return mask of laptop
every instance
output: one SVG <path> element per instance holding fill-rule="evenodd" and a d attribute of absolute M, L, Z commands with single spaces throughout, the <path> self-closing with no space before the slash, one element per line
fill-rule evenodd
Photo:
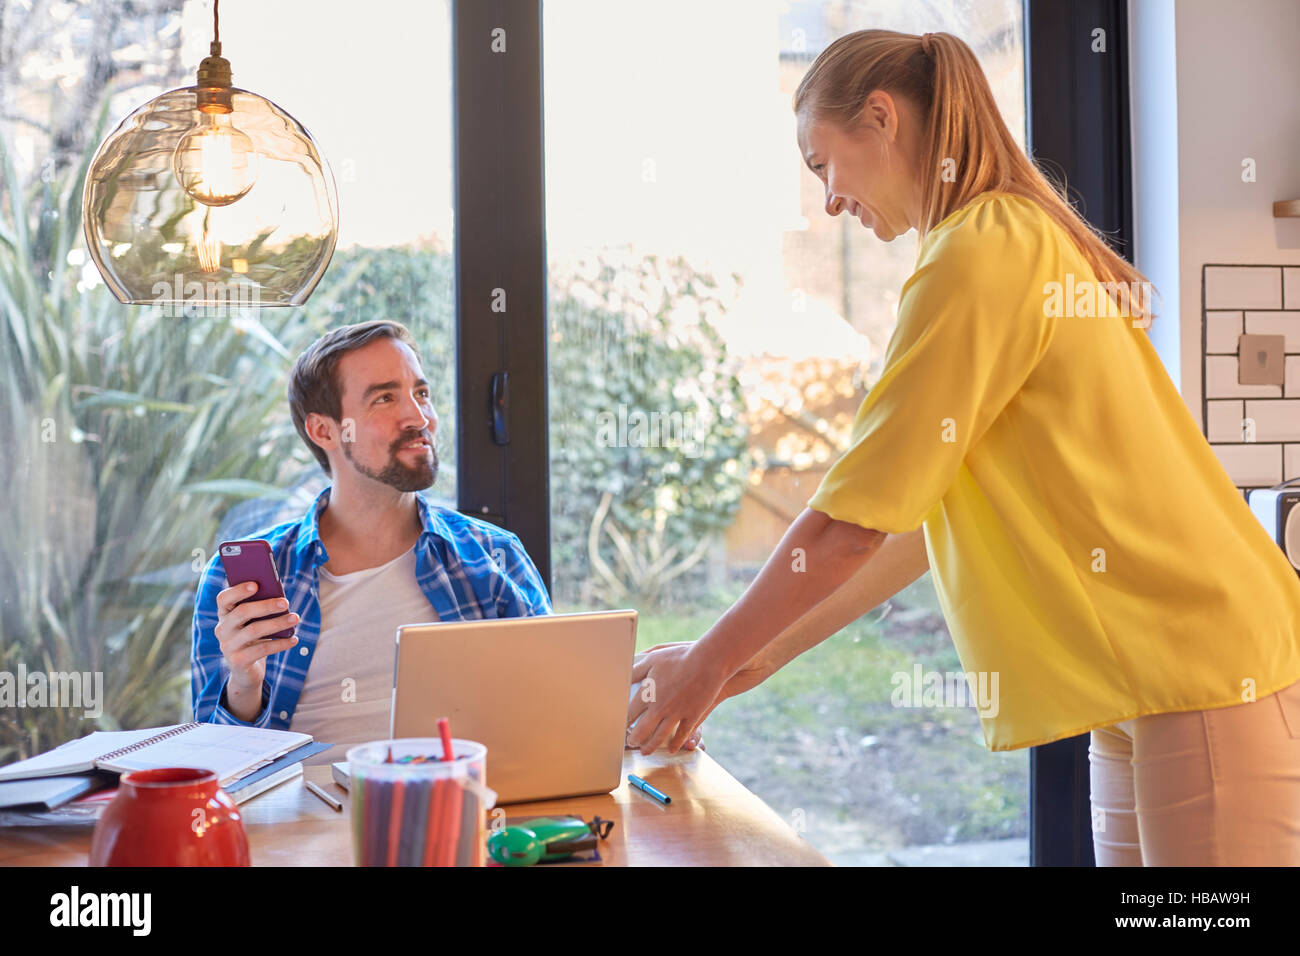
<path fill-rule="evenodd" d="M 634 610 L 609 611 L 411 625 L 398 628 L 391 733 L 393 738 L 438 737 L 437 719 L 447 716 L 454 737 L 477 741 L 487 746 L 487 785 L 497 791 L 499 804 L 611 792 L 620 785 L 637 616 Z"/>

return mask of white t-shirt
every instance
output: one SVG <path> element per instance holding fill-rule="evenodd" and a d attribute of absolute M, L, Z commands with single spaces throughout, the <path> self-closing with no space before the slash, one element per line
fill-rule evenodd
<path fill-rule="evenodd" d="M 438 616 L 416 581 L 416 553 L 414 547 L 385 565 L 340 575 L 318 568 L 321 630 L 304 686 L 291 720 L 290 729 L 336 745 L 303 761 L 306 766 L 345 760 L 347 748 L 367 741 L 388 739 L 395 664 L 396 631 L 399 626 L 438 621 Z"/>

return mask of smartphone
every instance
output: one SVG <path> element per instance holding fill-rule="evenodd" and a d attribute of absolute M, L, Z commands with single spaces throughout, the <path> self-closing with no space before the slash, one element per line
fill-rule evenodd
<path fill-rule="evenodd" d="M 221 542 L 219 550 L 229 587 L 254 581 L 258 586 L 257 591 L 240 603 L 285 597 L 268 542 L 258 539 Z M 291 627 L 262 639 L 287 638 L 293 636 L 295 630 Z M 282 616 L 278 613 L 251 619 L 249 623 Z"/>

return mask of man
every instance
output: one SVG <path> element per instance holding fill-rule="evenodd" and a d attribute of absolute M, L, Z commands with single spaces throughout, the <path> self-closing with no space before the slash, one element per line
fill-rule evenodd
<path fill-rule="evenodd" d="M 194 614 L 191 683 L 195 720 L 291 729 L 337 744 L 327 759 L 339 759 L 340 747 L 388 737 L 396 627 L 412 623 L 549 614 L 552 610 L 543 580 L 516 535 L 490 523 L 430 504 L 419 492 L 433 485 L 438 465 L 434 444 L 438 421 L 412 336 L 400 323 L 380 320 L 343 327 L 324 335 L 300 356 L 291 371 L 288 396 L 295 427 L 332 481 L 305 516 L 251 536 L 269 541 L 287 599 L 242 602 L 256 589 L 252 584 L 229 587 L 218 554 L 208 563 L 200 582 Z M 290 638 L 261 639 L 287 627 L 296 631 Z M 325 753 L 307 763 L 324 762 Z"/>

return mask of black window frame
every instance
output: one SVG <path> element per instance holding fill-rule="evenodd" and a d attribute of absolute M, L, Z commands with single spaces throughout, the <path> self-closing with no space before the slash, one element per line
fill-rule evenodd
<path fill-rule="evenodd" d="M 1024 0 L 1028 152 L 1060 182 L 1064 181 L 1079 213 L 1104 234 L 1117 253 L 1132 262 L 1133 214 L 1127 22 L 1127 0 Z M 1089 733 L 1030 748 L 1030 866 L 1095 866 L 1090 799 Z M 1095 30 L 1104 30 L 1105 52 L 1093 52 Z"/>
<path fill-rule="evenodd" d="M 457 355 L 457 395 L 458 511 L 491 521 L 517 534 L 551 591 L 548 418 L 546 361 L 547 277 L 545 234 L 540 0 L 450 0 L 453 55 L 453 193 L 455 208 L 455 303 Z"/>

